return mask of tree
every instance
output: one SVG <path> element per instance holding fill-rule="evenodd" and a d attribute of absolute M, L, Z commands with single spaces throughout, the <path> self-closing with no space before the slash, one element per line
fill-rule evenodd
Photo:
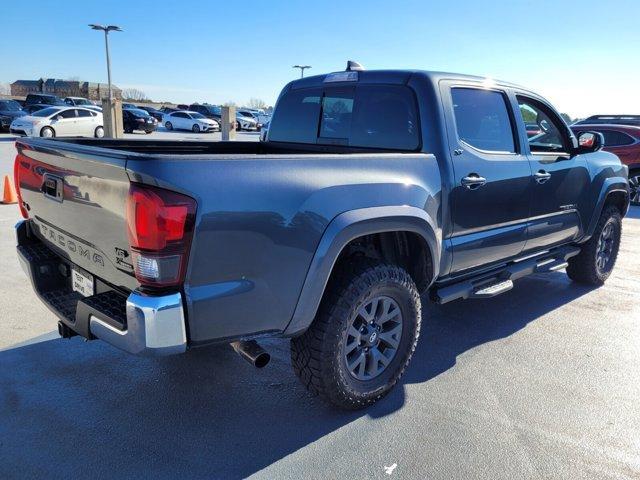
<path fill-rule="evenodd" d="M 225 106 L 237 106 L 237 104 L 233 101 L 230 100 L 226 102 L 222 105 Z"/>
<path fill-rule="evenodd" d="M 568 114 L 564 113 L 561 113 L 560 116 L 564 119 L 566 123 L 570 125 L 572 123 L 572 119 L 571 118 Z"/>
<path fill-rule="evenodd" d="M 150 100 L 144 92 L 138 89 L 132 88 L 122 89 L 122 99 L 129 101 L 146 101 Z"/>
<path fill-rule="evenodd" d="M 249 108 L 256 109 L 265 109 L 267 106 L 266 102 L 261 99 L 253 97 L 251 98 L 250 98 L 247 105 Z"/>
<path fill-rule="evenodd" d="M 0 83 L 0 95 L 10 95 L 11 93 L 10 85 L 7 83 Z"/>

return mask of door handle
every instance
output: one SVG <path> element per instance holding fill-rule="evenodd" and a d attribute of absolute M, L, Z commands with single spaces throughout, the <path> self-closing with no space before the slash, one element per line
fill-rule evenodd
<path fill-rule="evenodd" d="M 540 170 L 533 175 L 535 179 L 538 184 L 542 184 L 549 180 L 551 177 L 551 173 L 547 172 L 544 170 Z"/>
<path fill-rule="evenodd" d="M 486 178 L 480 176 L 474 173 L 470 173 L 468 176 L 461 178 L 461 185 L 470 190 L 474 190 L 486 184 Z"/>

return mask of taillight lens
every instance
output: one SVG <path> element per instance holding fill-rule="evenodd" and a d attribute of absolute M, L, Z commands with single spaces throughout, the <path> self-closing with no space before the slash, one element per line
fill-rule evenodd
<path fill-rule="evenodd" d="M 195 219 L 196 201 L 190 197 L 160 188 L 135 184 L 131 184 L 126 204 L 126 213 L 128 237 L 131 248 L 135 275 L 139 282 L 144 286 L 166 287 L 180 285 L 184 279 Z"/>
<path fill-rule="evenodd" d="M 22 161 L 27 158 L 18 153 L 15 159 L 14 164 L 14 183 L 19 207 L 21 214 L 24 219 L 29 219 L 28 212 L 23 202 L 21 194 L 20 185 L 20 175 L 19 171 L 21 167 Z"/>

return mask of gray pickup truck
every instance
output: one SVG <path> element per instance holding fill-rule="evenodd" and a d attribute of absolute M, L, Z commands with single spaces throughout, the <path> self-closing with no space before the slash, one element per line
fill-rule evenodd
<path fill-rule="evenodd" d="M 628 172 L 615 155 L 601 151 L 602 135 L 584 131 L 577 140 L 547 100 L 517 85 L 470 76 L 419 71 L 365 71 L 352 63 L 346 71 L 304 78 L 287 84 L 279 97 L 266 142 L 207 142 L 87 139 L 18 139 L 15 171 L 23 220 L 17 226 L 18 256 L 39 297 L 57 315 L 60 335 L 99 338 L 130 353 L 150 355 L 178 354 L 201 345 L 226 342 L 258 367 L 270 358 L 256 341 L 265 337 L 290 337 L 292 368 L 309 391 L 342 408 L 362 408 L 381 398 L 395 385 L 407 367 L 420 334 L 422 303 L 489 298 L 510 290 L 515 280 L 529 274 L 563 270 L 575 281 L 600 286 L 610 275 L 618 254 L 622 218 L 629 208 Z M 537 123 L 539 132 L 529 137 L 526 124 Z"/>

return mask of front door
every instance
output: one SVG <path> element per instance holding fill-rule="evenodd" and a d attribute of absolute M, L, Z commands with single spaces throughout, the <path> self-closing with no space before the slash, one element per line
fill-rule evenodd
<path fill-rule="evenodd" d="M 453 185 L 451 193 L 451 210 L 452 230 L 447 247 L 452 251 L 452 274 L 487 265 L 520 254 L 525 244 L 532 182 L 530 166 L 526 156 L 522 152 L 512 107 L 506 90 L 499 88 L 486 88 L 482 85 L 459 85 L 445 82 L 442 86 L 448 136 L 454 173 Z"/>
<path fill-rule="evenodd" d="M 54 129 L 57 136 L 71 136 L 75 135 L 76 127 L 76 114 L 75 109 L 66 109 L 58 113 L 53 117 L 51 125 Z"/>
<path fill-rule="evenodd" d="M 530 251 L 569 242 L 579 237 L 584 227 L 579 215 L 579 211 L 586 211 L 590 182 L 590 175 L 584 156 L 575 155 L 569 129 L 556 112 L 541 99 L 533 98 L 524 94 L 516 94 L 520 112 L 521 131 L 525 124 L 536 123 L 541 133 L 527 138 L 528 150 L 534 182 L 527 244 L 525 250 Z"/>

